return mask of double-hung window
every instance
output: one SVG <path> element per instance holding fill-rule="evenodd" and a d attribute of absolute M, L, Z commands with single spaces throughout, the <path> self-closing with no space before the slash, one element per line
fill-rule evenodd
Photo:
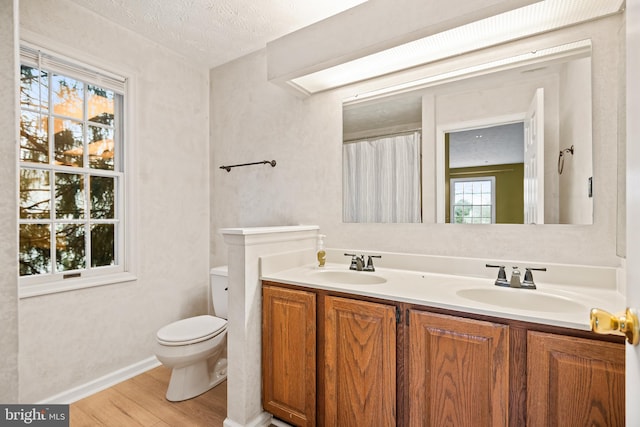
<path fill-rule="evenodd" d="M 468 178 L 452 178 L 450 181 L 450 189 L 451 223 L 477 224 L 491 224 L 496 222 L 495 218 L 496 214 L 495 209 L 495 176 L 486 176 L 488 177 Z"/>
<path fill-rule="evenodd" d="M 89 282 L 125 271 L 125 226 L 124 121 L 125 79 L 105 72 L 45 53 L 35 48 L 22 46 L 19 95 L 20 100 L 19 193 L 19 271 L 22 290 L 33 285 L 64 283 L 62 289 L 87 286 Z"/>

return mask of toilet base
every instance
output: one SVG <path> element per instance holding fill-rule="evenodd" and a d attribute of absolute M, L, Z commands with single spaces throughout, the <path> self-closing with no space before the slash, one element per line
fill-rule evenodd
<path fill-rule="evenodd" d="M 191 399 L 207 391 L 216 386 L 226 379 L 227 375 L 227 359 L 220 359 L 216 363 L 212 371 L 209 366 L 209 360 L 205 360 L 183 367 L 173 368 L 166 396 L 167 400 L 175 402 Z"/>

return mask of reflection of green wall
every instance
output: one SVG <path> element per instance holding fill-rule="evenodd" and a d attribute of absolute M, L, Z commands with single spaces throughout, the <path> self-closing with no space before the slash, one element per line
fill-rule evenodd
<path fill-rule="evenodd" d="M 446 165 L 445 175 L 446 222 L 450 223 L 450 203 L 449 184 L 450 178 L 471 178 L 489 176 L 495 176 L 496 184 L 496 223 L 513 223 L 522 224 L 524 221 L 524 192 L 523 188 L 524 172 L 524 163 L 493 165 L 488 166 L 450 169 Z M 448 164 L 448 151 L 447 154 L 447 161 L 444 163 Z"/>

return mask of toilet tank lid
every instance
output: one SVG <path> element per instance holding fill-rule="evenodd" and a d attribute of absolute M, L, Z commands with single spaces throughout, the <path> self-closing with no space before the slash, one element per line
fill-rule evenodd
<path fill-rule="evenodd" d="M 222 266 L 214 267 L 210 269 L 210 275 L 227 276 L 228 276 L 228 268 L 227 264 Z"/>

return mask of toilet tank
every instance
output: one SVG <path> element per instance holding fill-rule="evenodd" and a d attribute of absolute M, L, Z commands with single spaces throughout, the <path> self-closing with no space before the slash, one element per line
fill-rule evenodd
<path fill-rule="evenodd" d="M 215 316 L 222 318 L 227 319 L 228 315 L 227 309 L 228 305 L 228 266 L 218 266 L 220 267 L 215 267 L 210 270 L 210 277 L 211 295 Z"/>

